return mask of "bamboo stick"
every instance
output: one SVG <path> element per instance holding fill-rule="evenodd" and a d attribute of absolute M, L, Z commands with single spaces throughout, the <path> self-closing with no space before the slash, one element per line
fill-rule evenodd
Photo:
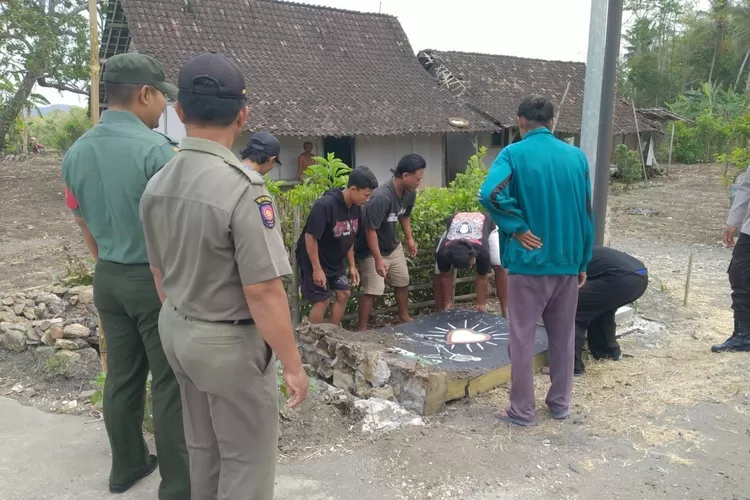
<path fill-rule="evenodd" d="M 691 277 L 693 266 L 694 259 L 694 255 L 692 251 L 691 251 L 689 259 L 685 288 L 684 301 L 684 306 L 687 306 L 689 301 L 689 296 L 691 281 Z"/>
<path fill-rule="evenodd" d="M 301 315 L 301 306 L 299 297 L 298 274 L 298 266 L 296 260 L 296 256 L 294 251 L 292 251 L 290 257 L 292 264 L 292 276 L 289 293 L 289 297 L 291 314 L 292 326 L 296 327 L 299 323 Z M 301 215 L 299 206 L 293 206 L 293 241 L 297 242 L 299 238 L 301 230 Z"/>
<path fill-rule="evenodd" d="M 644 179 L 647 185 L 649 184 L 647 175 L 646 166 L 645 160 L 643 156 L 643 147 L 641 138 L 639 128 L 636 110 L 634 100 L 631 100 L 632 107 L 636 129 L 637 136 L 639 148 L 639 157 L 641 161 L 643 170 Z"/>
<path fill-rule="evenodd" d="M 100 73 L 99 52 L 98 13 L 96 0 L 88 0 L 90 35 L 90 96 L 91 119 L 93 124 L 97 124 L 99 120 L 99 71 Z M 98 319 L 99 347 L 101 366 L 103 372 L 107 372 L 107 351 L 105 333 L 100 319 Z"/>

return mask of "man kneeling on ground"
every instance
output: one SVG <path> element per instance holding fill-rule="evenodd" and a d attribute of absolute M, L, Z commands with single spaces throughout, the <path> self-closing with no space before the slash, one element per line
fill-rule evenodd
<path fill-rule="evenodd" d="M 592 255 L 592 259 L 587 268 L 587 281 L 579 291 L 576 322 L 575 356 L 574 375 L 584 374 L 585 368 L 582 358 L 583 343 L 587 336 L 589 352 L 597 359 L 607 359 L 618 360 L 621 356 L 621 350 L 616 338 L 615 314 L 619 308 L 640 298 L 646 291 L 648 284 L 647 269 L 643 262 L 623 252 L 608 247 L 594 247 Z"/>
<path fill-rule="evenodd" d="M 436 303 L 436 310 L 441 311 L 452 307 L 452 269 L 467 269 L 476 265 L 477 275 L 475 283 L 476 291 L 476 311 L 486 311 L 486 302 L 489 268 L 494 269 L 496 293 L 499 299 L 503 317 L 507 316 L 507 272 L 502 268 L 500 260 L 499 238 L 496 226 L 491 218 L 479 212 L 460 212 L 451 217 L 447 223 L 447 229 L 439 241 L 436 252 L 436 263 L 434 285 L 434 292 Z"/>
<path fill-rule="evenodd" d="M 378 184 L 376 176 L 366 167 L 359 167 L 350 172 L 347 189 L 331 189 L 314 203 L 296 247 L 296 255 L 300 270 L 302 296 L 313 304 L 309 317 L 310 323 L 322 323 L 327 308 L 334 291 L 335 297 L 330 316 L 330 323 L 340 325 L 350 293 L 350 285 L 343 262 L 345 258 L 348 262 L 351 284 L 355 286 L 359 285 L 359 274 L 355 265 L 354 252 L 354 241 L 360 226 L 361 207 L 365 204 Z"/>

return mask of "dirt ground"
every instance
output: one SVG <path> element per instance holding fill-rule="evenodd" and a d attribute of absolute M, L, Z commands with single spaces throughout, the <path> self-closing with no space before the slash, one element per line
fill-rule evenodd
<path fill-rule="evenodd" d="M 285 466 L 303 465 L 336 476 L 326 465 L 345 456 L 355 467 L 364 492 L 371 483 L 387 488 L 392 499 L 527 499 L 531 498 L 592 499 L 601 498 L 750 499 L 750 477 L 745 471 L 750 445 L 750 379 L 747 355 L 713 355 L 708 348 L 730 334 L 732 322 L 726 270 L 732 253 L 719 244 L 728 208 L 728 190 L 716 165 L 676 166 L 669 178 L 660 178 L 649 187 L 626 190 L 614 186 L 610 194 L 612 245 L 636 255 L 648 265 L 651 283 L 648 292 L 637 304 L 639 316 L 648 320 L 620 342 L 627 356 L 621 362 L 588 362 L 586 375 L 575 380 L 573 415 L 565 422 L 551 421 L 542 404 L 549 379 L 541 374 L 537 377 L 539 415 L 536 428 L 519 429 L 495 422 L 494 412 L 507 402 L 507 387 L 451 404 L 440 415 L 426 419 L 427 426 L 371 437 L 360 434 L 348 409 L 335 406 L 320 391 L 301 409 L 285 418 L 280 453 Z M 36 159 L 21 164 L 0 162 L 0 174 L 5 190 L 0 206 L 0 290 L 12 291 L 46 283 L 64 271 L 68 257 L 87 258 L 76 226 L 65 207 L 58 162 Z M 690 254 L 693 260 L 688 307 L 683 305 Z M 8 378 L 0 361 L 0 378 Z"/>

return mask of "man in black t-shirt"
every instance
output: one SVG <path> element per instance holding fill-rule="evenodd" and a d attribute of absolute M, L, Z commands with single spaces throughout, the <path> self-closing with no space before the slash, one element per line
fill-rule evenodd
<path fill-rule="evenodd" d="M 357 238 L 356 253 L 362 273 L 362 295 L 359 301 L 359 316 L 358 331 L 366 330 L 376 297 L 384 294 L 386 282 L 393 287 L 400 323 L 411 321 L 408 310 L 408 297 L 409 273 L 405 253 L 398 236 L 399 223 L 404 231 L 406 251 L 411 258 L 417 255 L 417 247 L 412 234 L 410 222 L 410 215 L 416 199 L 416 191 L 422 179 L 426 165 L 424 158 L 417 154 L 409 154 L 402 157 L 393 173 L 394 177 L 377 188 L 363 210 L 363 230 Z"/>
<path fill-rule="evenodd" d="M 583 345 L 587 336 L 589 350 L 596 359 L 619 359 L 621 355 L 620 347 L 616 339 L 616 329 L 615 316 L 617 309 L 638 299 L 645 293 L 648 285 L 648 276 L 646 267 L 643 262 L 623 252 L 607 247 L 594 247 L 591 261 L 587 267 L 587 281 L 579 291 L 576 319 L 575 357 L 574 373 L 579 376 L 586 370 L 582 360 Z"/>
<path fill-rule="evenodd" d="M 350 288 L 343 259 L 348 261 L 350 276 L 355 287 L 359 284 L 359 276 L 354 259 L 354 242 L 360 228 L 361 208 L 367 201 L 378 184 L 375 175 L 366 167 L 359 167 L 350 172 L 347 189 L 331 189 L 314 203 L 296 247 L 296 255 L 301 277 L 301 289 L 303 297 L 312 303 L 312 309 L 309 316 L 310 323 L 322 323 L 324 316 L 332 295 L 335 290 L 335 299 L 331 311 L 329 323 L 339 325 L 342 319 L 350 293 Z"/>
<path fill-rule="evenodd" d="M 434 290 L 437 311 L 451 308 L 453 285 L 451 269 L 467 269 L 476 265 L 477 274 L 476 281 L 476 310 L 485 312 L 489 269 L 494 269 L 496 291 L 499 299 L 503 316 L 507 316 L 507 272 L 502 268 L 500 259 L 499 238 L 496 226 L 490 217 L 479 212 L 459 212 L 448 219 L 446 232 L 442 235 L 436 250 L 436 262 Z"/>

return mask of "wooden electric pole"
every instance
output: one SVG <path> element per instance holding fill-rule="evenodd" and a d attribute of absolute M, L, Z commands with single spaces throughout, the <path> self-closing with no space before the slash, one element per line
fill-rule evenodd
<path fill-rule="evenodd" d="M 91 120 L 94 125 L 98 123 L 99 119 L 99 110 L 100 106 L 99 97 L 99 75 L 100 71 L 99 52 L 99 40 L 97 0 L 88 0 L 90 33 L 90 100 Z M 101 366 L 103 372 L 107 372 L 107 351 L 105 337 L 105 333 L 100 319 L 98 320 L 99 340 L 99 347 Z"/>

